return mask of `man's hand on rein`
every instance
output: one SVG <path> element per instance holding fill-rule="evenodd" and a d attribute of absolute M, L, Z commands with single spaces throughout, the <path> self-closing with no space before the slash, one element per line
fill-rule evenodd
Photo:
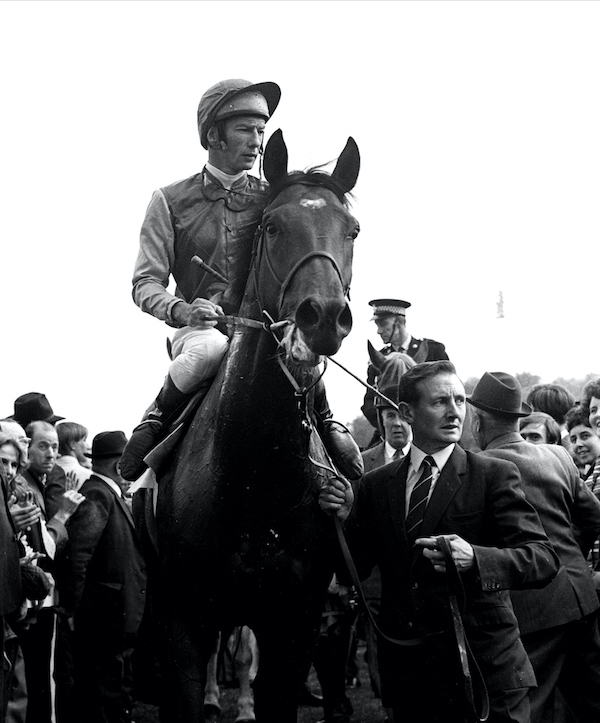
<path fill-rule="evenodd" d="M 460 573 L 465 572 L 473 567 L 474 563 L 474 552 L 472 546 L 462 538 L 455 534 L 444 535 L 449 544 L 454 562 L 457 568 Z M 437 537 L 429 537 L 425 538 L 418 538 L 415 542 L 415 546 L 423 548 L 423 555 L 431 560 L 435 570 L 438 572 L 446 572 L 446 562 Z"/>
<path fill-rule="evenodd" d="M 339 478 L 331 478 L 323 487 L 319 495 L 319 504 L 322 510 L 330 514 L 337 516 L 342 522 L 346 520 L 350 513 L 354 500 L 354 493 L 351 485 Z"/>
<path fill-rule="evenodd" d="M 200 298 L 195 300 L 190 304 L 183 302 L 177 303 L 173 308 L 172 317 L 178 323 L 187 326 L 203 329 L 208 329 L 216 326 L 217 322 L 205 320 L 205 317 L 218 316 L 225 314 L 220 306 L 207 299 Z"/>

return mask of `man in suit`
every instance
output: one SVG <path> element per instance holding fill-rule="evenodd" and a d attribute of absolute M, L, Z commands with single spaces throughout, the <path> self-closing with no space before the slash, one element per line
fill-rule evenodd
<path fill-rule="evenodd" d="M 408 301 L 396 299 L 376 299 L 369 302 L 373 310 L 373 316 L 371 320 L 376 322 L 377 333 L 382 339 L 385 345 L 379 352 L 386 356 L 392 352 L 402 352 L 413 358 L 416 363 L 448 359 L 444 344 L 427 338 L 419 339 L 410 335 L 406 327 L 406 310 L 412 305 Z M 367 390 L 361 410 L 373 426 L 377 427 L 377 413 L 374 406 L 375 396 L 371 390 Z M 369 363 L 367 377 L 367 384 L 376 385 L 378 373 L 373 363 Z"/>
<path fill-rule="evenodd" d="M 462 584 L 462 618 L 466 637 L 490 693 L 490 723 L 529 722 L 528 690 L 536 681 L 521 641 L 508 590 L 542 586 L 555 577 L 559 564 L 537 515 L 523 493 L 517 468 L 513 464 L 464 451 L 457 445 L 464 424 L 466 402 L 464 388 L 449 360 L 417 364 L 402 376 L 399 386 L 399 399 L 404 418 L 412 426 L 413 440 L 408 457 L 370 472 L 359 487 L 354 512 L 347 525 L 350 544 L 362 578 L 378 563 L 382 578 L 382 598 L 379 625 L 385 635 L 410 644 L 400 645 L 380 638 L 379 653 L 383 705 L 394 710 L 394 719 L 403 723 L 464 723 L 470 707 L 464 670 L 460 665 L 448 586 L 452 576 L 448 575 L 440 538 L 445 538 Z M 321 491 L 320 506 L 343 519 L 348 516 L 354 495 L 350 487 L 334 479 Z"/>
<path fill-rule="evenodd" d="M 362 452 L 365 474 L 380 467 L 402 458 L 408 454 L 412 435 L 411 428 L 391 402 L 398 405 L 398 386 L 394 385 L 380 390 L 386 398 L 376 396 L 375 403 L 379 433 L 383 441 L 377 445 Z M 377 639 L 376 632 L 367 614 L 364 619 L 366 642 L 366 658 L 373 691 L 377 697 L 381 697 L 381 687 L 377 653 Z M 381 574 L 377 566 L 368 579 L 363 582 L 363 591 L 372 613 L 377 617 L 381 606 Z M 388 721 L 390 718 L 390 711 L 388 711 Z"/>
<path fill-rule="evenodd" d="M 408 453 L 410 447 L 411 431 L 410 427 L 390 401 L 397 405 L 398 401 L 398 388 L 396 384 L 380 391 L 386 399 L 377 395 L 375 402 L 375 408 L 377 415 L 377 423 L 382 442 L 377 445 L 362 452 L 363 463 L 365 473 L 403 457 Z"/>
<path fill-rule="evenodd" d="M 599 603 L 585 557 L 600 533 L 600 503 L 582 481 L 568 452 L 560 445 L 534 445 L 525 441 L 518 432 L 518 419 L 530 413 L 528 405 L 522 403 L 522 391 L 517 379 L 503 372 L 484 373 L 468 401 L 472 404 L 471 425 L 474 438 L 485 456 L 511 461 L 518 467 L 526 497 L 536 509 L 546 532 L 558 556 L 561 566 L 555 579 L 543 589 L 514 591 L 511 595 L 523 642 L 535 672 L 538 686 L 530 692 L 531 723 L 544 723 L 552 719 L 555 687 L 559 689 L 577 721 L 600 721 L 600 638 L 597 621 Z"/>
<path fill-rule="evenodd" d="M 124 495 L 127 486 L 120 474 L 120 459 L 127 440 L 122 431 L 99 433 L 93 440 L 91 453 L 93 474 L 80 489 L 87 499 L 71 520 L 69 526 L 69 541 L 61 573 L 62 591 L 61 604 L 72 623 L 75 672 L 75 694 L 78 718 L 81 723 L 108 721 L 112 723 L 130 723 L 132 710 L 130 660 L 145 605 L 146 572 L 141 547 L 129 507 Z"/>
<path fill-rule="evenodd" d="M 74 490 L 66 491 L 62 490 L 50 515 L 47 495 L 48 477 L 55 467 L 58 445 L 57 433 L 52 423 L 44 421 L 30 422 L 25 431 L 30 440 L 28 454 L 30 467 L 16 477 L 11 486 L 16 502 L 9 507 L 17 531 L 23 535 L 32 550 L 42 555 L 38 565 L 54 577 L 56 573 L 56 558 L 64 548 L 67 540 L 66 523 L 84 499 L 83 495 Z M 29 606 L 26 617 L 15 626 L 23 654 L 28 694 L 26 723 L 40 723 L 53 720 L 56 706 L 56 671 L 57 624 L 54 605 L 58 602 L 57 593 L 54 587 L 46 598 Z"/>

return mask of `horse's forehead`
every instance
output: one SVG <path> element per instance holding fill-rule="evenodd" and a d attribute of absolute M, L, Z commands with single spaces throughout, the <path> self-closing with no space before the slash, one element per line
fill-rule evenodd
<path fill-rule="evenodd" d="M 273 206 L 274 207 L 285 208 L 291 212 L 298 210 L 311 211 L 328 210 L 337 212 L 341 211 L 346 213 L 345 208 L 333 192 L 328 189 L 316 186 L 295 185 L 290 187 L 280 194 Z"/>

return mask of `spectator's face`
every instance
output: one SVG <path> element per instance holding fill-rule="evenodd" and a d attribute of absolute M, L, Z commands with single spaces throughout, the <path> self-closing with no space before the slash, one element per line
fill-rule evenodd
<path fill-rule="evenodd" d="M 87 442 L 87 438 L 84 438 L 73 443 L 71 447 L 73 454 L 76 458 L 80 465 L 88 462 L 89 460 L 85 455 L 85 453 L 90 451 L 89 446 Z"/>
<path fill-rule="evenodd" d="M 521 429 L 520 433 L 523 438 L 527 441 L 534 444 L 548 444 L 547 436 L 547 432 L 544 424 L 534 425 L 536 424 L 529 424 Z"/>
<path fill-rule="evenodd" d="M 447 373 L 442 373 L 419 382 L 417 386 L 420 396 L 415 405 L 407 404 L 407 421 L 411 424 L 415 443 L 419 448 L 428 453 L 434 453 L 460 440 L 466 412 L 466 400 L 464 388 L 461 381 L 455 374 Z"/>
<path fill-rule="evenodd" d="M 590 412 L 589 417 L 589 421 L 593 431 L 600 437 L 600 398 L 592 397 L 590 401 L 589 408 Z"/>
<path fill-rule="evenodd" d="M 25 431 L 22 426 L 15 421 L 2 421 L 2 431 L 17 443 L 23 451 L 26 461 L 30 440 L 26 435 Z"/>
<path fill-rule="evenodd" d="M 18 465 L 18 454 L 16 449 L 10 444 L 4 444 L 0 449 L 0 465 L 2 468 L 5 476 L 8 483 L 12 482 L 17 473 Z"/>
<path fill-rule="evenodd" d="M 591 428 L 584 425 L 577 425 L 570 430 L 569 436 L 573 452 L 580 460 L 583 465 L 593 464 L 595 460 L 600 454 L 600 439 Z"/>
<path fill-rule="evenodd" d="M 410 436 L 410 427 L 407 422 L 403 420 L 398 412 L 392 408 L 384 408 L 381 412 L 381 419 L 384 430 L 385 440 L 395 449 L 402 449 L 408 443 Z"/>
<path fill-rule="evenodd" d="M 50 472 L 55 464 L 58 452 L 58 437 L 55 430 L 38 430 L 34 432 L 29 449 L 29 459 L 31 468 L 38 474 L 46 474 Z"/>

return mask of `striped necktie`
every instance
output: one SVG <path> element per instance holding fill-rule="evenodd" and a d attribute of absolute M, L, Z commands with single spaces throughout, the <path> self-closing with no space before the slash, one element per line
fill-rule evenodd
<path fill-rule="evenodd" d="M 425 513 L 427 501 L 433 478 L 433 473 L 432 468 L 436 465 L 432 456 L 428 455 L 424 459 L 422 465 L 423 470 L 421 476 L 412 491 L 409 502 L 408 512 L 406 518 L 406 528 L 408 539 L 412 545 L 418 537 L 419 529 Z"/>

